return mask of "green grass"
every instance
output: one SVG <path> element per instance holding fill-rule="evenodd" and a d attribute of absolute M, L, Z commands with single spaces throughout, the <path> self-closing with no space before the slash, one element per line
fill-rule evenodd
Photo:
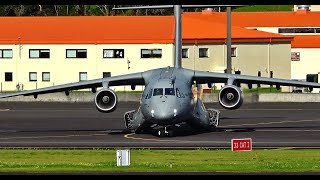
<path fill-rule="evenodd" d="M 273 87 L 260 88 L 244 89 L 243 88 L 243 93 L 281 93 L 281 89 L 279 90 L 275 89 L 277 88 L 273 86 Z"/>
<path fill-rule="evenodd" d="M 142 150 L 131 150 L 131 166 L 116 167 L 116 150 L 27 150 L 10 150 L 2 149 L 0 152 L 0 172 L 74 172 L 79 171 L 83 172 L 96 171 L 153 171 L 217 171 L 272 172 L 320 172 L 320 150 L 256 150 L 244 152 L 233 152 L 230 150 Z"/>
<path fill-rule="evenodd" d="M 292 11 L 292 10 L 294 6 L 292 5 L 254 5 L 250 6 L 240 7 L 233 10 L 235 12 L 253 12 L 270 11 Z"/>

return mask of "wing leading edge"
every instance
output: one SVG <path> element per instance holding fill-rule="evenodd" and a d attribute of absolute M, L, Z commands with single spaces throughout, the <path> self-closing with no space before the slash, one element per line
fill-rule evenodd
<path fill-rule="evenodd" d="M 261 77 L 244 75 L 231 74 L 219 73 L 210 72 L 198 71 L 194 71 L 193 81 L 194 79 L 198 84 L 213 83 L 226 83 L 235 85 L 236 83 L 255 84 L 275 85 L 278 86 L 290 86 L 303 87 L 316 88 L 320 88 L 320 84 L 319 83 L 307 82 L 298 81 L 274 78 Z"/>
<path fill-rule="evenodd" d="M 80 82 L 66 84 L 48 87 L 38 89 L 19 92 L 0 95 L 0 98 L 4 98 L 9 97 L 24 95 L 25 96 L 43 94 L 59 92 L 75 90 L 82 89 L 91 88 L 102 87 L 104 83 L 108 86 L 132 85 L 144 85 L 145 83 L 144 79 L 142 75 L 143 74 L 141 71 L 140 73 L 136 73 L 125 75 L 116 76 L 110 77 L 91 80 Z"/>

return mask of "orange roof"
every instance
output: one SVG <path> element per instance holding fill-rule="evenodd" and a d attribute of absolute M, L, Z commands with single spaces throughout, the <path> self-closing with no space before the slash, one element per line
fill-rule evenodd
<path fill-rule="evenodd" d="M 232 28 L 235 28 L 236 26 L 245 28 L 246 27 L 320 27 L 320 12 L 315 12 L 306 11 L 302 12 L 232 12 L 231 23 L 232 21 Z M 183 17 L 194 18 L 200 20 L 209 22 L 222 23 L 226 23 L 226 12 L 209 12 L 187 12 L 183 13 Z M 320 48 L 320 35 L 293 35 L 294 39 L 292 42 L 292 48 Z"/>
<path fill-rule="evenodd" d="M 0 44 L 14 43 L 18 43 L 18 37 L 21 37 L 21 43 L 34 44 L 62 44 L 66 43 L 79 44 L 104 43 L 164 43 L 173 42 L 172 38 L 173 34 L 172 30 L 163 25 L 173 26 L 173 17 L 157 17 L 143 16 L 134 18 L 117 16 L 79 16 L 57 17 L 51 16 L 53 17 L 0 17 Z"/>
<path fill-rule="evenodd" d="M 292 41 L 291 46 L 293 48 L 320 48 L 320 35 L 296 35 L 298 36 L 294 36 L 294 40 Z"/>
<path fill-rule="evenodd" d="M 205 42 L 226 42 L 226 24 L 213 22 L 191 17 L 183 17 L 183 29 L 182 34 L 184 41 L 188 41 L 193 40 L 198 42 L 202 40 Z M 278 34 L 271 33 L 247 29 L 242 27 L 232 26 L 232 42 L 260 42 L 291 41 L 292 37 L 290 36 L 286 36 Z M 207 40 L 210 38 L 214 38 L 214 40 Z"/>
<path fill-rule="evenodd" d="M 118 44 L 161 43 L 174 43 L 174 16 L 66 16 L 62 17 L 52 16 L 48 17 L 0 17 L 0 44 L 31 44 Z M 224 24 L 199 19 L 191 17 L 183 17 L 182 37 L 184 42 L 194 41 L 201 42 L 224 42 L 226 38 L 226 25 Z M 275 34 L 250 30 L 240 27 L 233 27 L 232 32 L 233 40 L 241 42 L 248 42 L 291 41 L 293 38 Z"/>
<path fill-rule="evenodd" d="M 244 27 L 300 27 L 304 26 L 308 27 L 320 27 L 320 12 L 316 12 L 308 11 L 302 13 L 298 11 L 297 12 L 291 11 L 279 11 L 275 12 L 232 12 L 231 20 L 233 25 Z M 220 22 L 226 23 L 226 12 L 210 12 L 212 13 L 204 12 L 206 13 L 198 12 L 185 12 L 183 16 L 191 16 L 211 21 Z"/>

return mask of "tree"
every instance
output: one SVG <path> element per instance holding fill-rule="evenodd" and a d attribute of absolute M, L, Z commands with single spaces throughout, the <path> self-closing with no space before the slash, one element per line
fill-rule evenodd
<path fill-rule="evenodd" d="M 104 16 L 109 16 L 111 11 L 113 7 L 112 5 L 96 5 Z"/>
<path fill-rule="evenodd" d="M 18 16 L 22 16 L 24 13 L 25 9 L 24 5 L 14 5 L 13 8 L 13 10 L 17 17 Z"/>
<path fill-rule="evenodd" d="M 2 13 L 1 14 L 5 16 L 16 16 L 15 12 L 13 8 L 13 6 L 12 6 L 8 5 L 10 6 L 5 6 L 3 9 L 4 12 Z"/>
<path fill-rule="evenodd" d="M 60 6 L 58 5 L 54 5 L 55 12 L 56 16 L 60 16 L 59 15 Z"/>
<path fill-rule="evenodd" d="M 100 7 L 98 7 L 95 5 L 90 5 L 86 6 L 86 14 L 91 16 L 95 15 L 93 16 L 99 16 L 103 15 L 99 8 Z"/>

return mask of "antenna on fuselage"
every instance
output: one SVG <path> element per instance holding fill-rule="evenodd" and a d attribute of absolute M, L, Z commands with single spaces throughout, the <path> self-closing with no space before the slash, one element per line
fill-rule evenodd
<path fill-rule="evenodd" d="M 113 10 L 123 10 L 142 9 L 157 9 L 174 8 L 175 25 L 175 29 L 174 34 L 175 34 L 174 41 L 175 48 L 174 55 L 175 59 L 174 60 L 174 67 L 176 68 L 180 68 L 182 67 L 181 63 L 182 55 L 182 18 L 181 16 L 182 12 L 182 8 L 197 8 L 216 7 L 221 7 L 225 6 L 230 7 L 239 6 L 243 6 L 241 5 L 158 5 L 156 6 L 150 6 L 130 7 L 125 7 L 113 8 Z"/>

